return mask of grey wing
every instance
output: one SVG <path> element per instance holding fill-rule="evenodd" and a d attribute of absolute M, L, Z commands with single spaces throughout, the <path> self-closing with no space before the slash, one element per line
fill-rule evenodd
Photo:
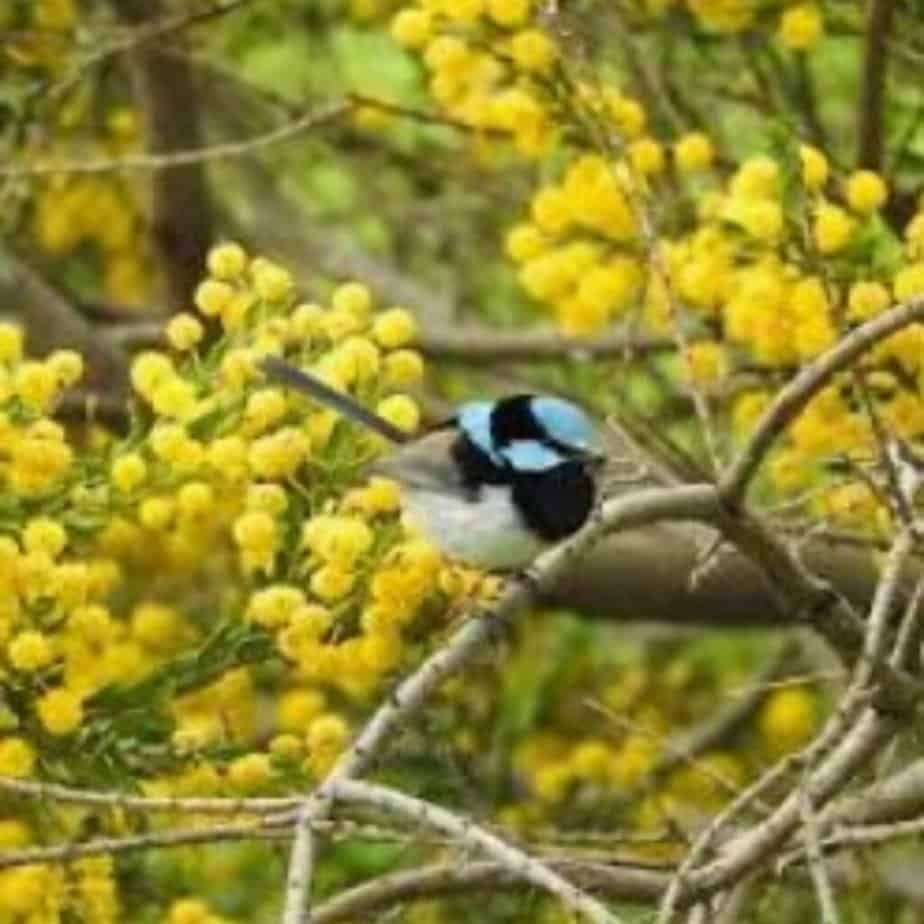
<path fill-rule="evenodd" d="M 452 458 L 451 449 L 457 433 L 452 429 L 440 429 L 401 446 L 371 467 L 371 472 L 395 479 L 415 490 L 455 494 L 467 500 L 472 500 L 472 489 L 464 484 L 460 473 Z"/>

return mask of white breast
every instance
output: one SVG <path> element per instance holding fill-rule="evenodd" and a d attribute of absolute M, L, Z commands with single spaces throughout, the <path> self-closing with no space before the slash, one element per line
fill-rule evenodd
<path fill-rule="evenodd" d="M 488 570 L 514 570 L 525 567 L 548 545 L 525 527 L 510 499 L 508 488 L 493 486 L 481 487 L 476 501 L 467 500 L 459 495 L 438 493 L 407 487 L 403 493 L 404 508 L 423 535 L 448 556 L 466 564 Z"/>

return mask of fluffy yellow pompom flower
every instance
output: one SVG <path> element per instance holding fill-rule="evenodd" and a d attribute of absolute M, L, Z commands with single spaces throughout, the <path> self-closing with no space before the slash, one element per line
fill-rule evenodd
<path fill-rule="evenodd" d="M 199 284 L 194 294 L 194 303 L 201 313 L 208 317 L 218 316 L 225 312 L 235 297 L 235 291 L 228 283 L 213 279 L 208 279 Z"/>
<path fill-rule="evenodd" d="M 766 199 L 773 198 L 778 194 L 779 180 L 779 166 L 775 160 L 766 156 L 756 156 L 745 160 L 736 172 L 731 181 L 730 188 L 733 197 L 743 199 Z"/>
<path fill-rule="evenodd" d="M 262 511 L 251 511 L 242 515 L 235 520 L 232 531 L 235 541 L 245 555 L 246 562 L 253 565 L 265 567 L 271 564 L 274 555 L 276 540 L 276 524 L 272 516 Z"/>
<path fill-rule="evenodd" d="M 611 117 L 622 134 L 629 138 L 637 137 L 644 131 L 647 119 L 644 107 L 635 99 L 618 94 L 608 99 L 608 109 Z"/>
<path fill-rule="evenodd" d="M 924 262 L 918 262 L 905 267 L 897 272 L 894 278 L 893 287 L 895 298 L 901 302 L 924 293 Z"/>
<path fill-rule="evenodd" d="M 660 173 L 665 167 L 665 158 L 663 149 L 657 141 L 646 136 L 633 142 L 628 147 L 629 158 L 634 168 L 643 175 L 654 175 Z"/>
<path fill-rule="evenodd" d="M 37 705 L 37 711 L 42 724 L 52 735 L 61 736 L 69 734 L 76 730 L 80 725 L 83 719 L 83 709 L 80 697 L 70 690 L 62 687 L 51 690 L 39 699 Z"/>
<path fill-rule="evenodd" d="M 803 51 L 809 50 L 815 47 L 822 35 L 823 29 L 823 18 L 820 10 L 816 5 L 808 3 L 792 7 L 784 11 L 780 20 L 779 35 L 781 41 L 788 49 Z"/>
<path fill-rule="evenodd" d="M 324 565 L 312 574 L 310 585 L 312 592 L 323 602 L 330 603 L 341 599 L 349 593 L 355 583 L 356 577 L 355 573 L 342 563 L 330 563 Z"/>
<path fill-rule="evenodd" d="M 823 203 L 818 207 L 813 226 L 813 234 L 816 245 L 822 254 L 833 254 L 843 249 L 849 241 L 854 229 L 854 221 L 845 210 L 830 203 Z"/>
<path fill-rule="evenodd" d="M 21 326 L 8 322 L 0 322 L 0 362 L 11 363 L 18 361 L 22 355 L 24 335 Z"/>
<path fill-rule="evenodd" d="M 880 283 L 871 281 L 860 281 L 851 286 L 848 296 L 848 317 L 852 320 L 865 321 L 884 311 L 890 305 L 891 297 L 887 288 Z"/>
<path fill-rule="evenodd" d="M 244 412 L 244 416 L 248 423 L 254 427 L 256 431 L 263 431 L 286 414 L 287 408 L 286 396 L 279 388 L 264 388 L 252 393 L 248 399 Z"/>
<path fill-rule="evenodd" d="M 676 143 L 674 149 L 675 162 L 680 170 L 684 172 L 690 172 L 706 170 L 711 166 L 715 155 L 715 150 L 708 136 L 702 133 L 694 132 L 682 136 Z"/>
<path fill-rule="evenodd" d="M 291 275 L 287 269 L 265 258 L 257 258 L 251 263 L 250 271 L 256 293 L 260 299 L 270 302 L 281 302 L 289 296 L 295 286 Z"/>
<path fill-rule="evenodd" d="M 379 314 L 373 323 L 372 334 L 377 343 L 385 349 L 393 349 L 405 346 L 413 340 L 417 333 L 417 325 L 414 316 L 404 308 L 393 308 Z"/>
<path fill-rule="evenodd" d="M 366 318 L 372 309 L 373 301 L 370 290 L 363 284 L 355 282 L 348 282 L 337 287 L 333 294 L 331 302 L 332 306 L 335 310 L 349 313 L 360 319 Z"/>
<path fill-rule="evenodd" d="M 845 191 L 848 203 L 853 210 L 862 213 L 872 212 L 880 208 L 886 200 L 888 195 L 887 187 L 884 181 L 876 172 L 869 170 L 860 170 L 854 172 L 847 178 Z"/>
<path fill-rule="evenodd" d="M 16 635 L 7 646 L 7 655 L 12 666 L 18 670 L 28 672 L 40 670 L 50 664 L 54 657 L 54 652 L 46 636 L 40 632 L 33 630 L 27 630 Z"/>
<path fill-rule="evenodd" d="M 319 515 L 305 523 L 302 530 L 302 543 L 314 553 L 326 561 L 336 563 L 348 568 L 353 566 L 357 560 L 371 548 L 374 537 L 368 525 L 359 517 Z"/>
<path fill-rule="evenodd" d="M 272 765 L 268 755 L 261 753 L 250 753 L 234 760 L 228 767 L 228 780 L 235 789 L 244 792 L 251 792 L 257 790 L 266 784 L 272 778 Z"/>
<path fill-rule="evenodd" d="M 279 699 L 276 707 L 278 724 L 283 729 L 290 732 L 305 732 L 310 722 L 325 711 L 326 703 L 322 693 L 313 689 L 296 689 L 285 692 Z"/>
<path fill-rule="evenodd" d="M 249 510 L 263 511 L 277 517 L 288 508 L 288 499 L 284 488 L 275 484 L 253 484 L 248 487 L 246 497 L 246 505 Z"/>
<path fill-rule="evenodd" d="M 13 382 L 16 393 L 25 403 L 39 410 L 47 408 L 58 392 L 59 386 L 59 381 L 52 368 L 48 363 L 34 361 L 25 361 L 15 370 Z"/>
<path fill-rule="evenodd" d="M 521 223 L 510 229 L 505 238 L 505 249 L 508 256 L 518 264 L 534 258 L 543 253 L 548 248 L 548 241 L 540 230 L 534 225 L 530 223 Z"/>
<path fill-rule="evenodd" d="M 409 397 L 405 395 L 393 395 L 380 402 L 377 406 L 376 411 L 379 415 L 399 428 L 407 432 L 413 432 L 418 428 L 420 421 L 420 412 L 416 403 Z"/>
<path fill-rule="evenodd" d="M 770 748 L 777 754 L 796 748 L 810 738 L 815 728 L 815 702 L 811 694 L 804 689 L 794 688 L 784 688 L 773 693 L 766 702 L 762 711 L 759 722 L 761 730 Z"/>
<path fill-rule="evenodd" d="M 180 313 L 171 319 L 166 327 L 165 332 L 168 343 L 175 349 L 179 351 L 186 351 L 192 349 L 203 337 L 204 329 L 200 321 L 192 315 L 187 313 Z"/>
<path fill-rule="evenodd" d="M 138 604 L 133 610 L 131 617 L 131 634 L 134 640 L 152 651 L 169 652 L 181 636 L 182 622 L 179 612 L 168 606 L 152 602 Z"/>
<path fill-rule="evenodd" d="M 802 182 L 809 190 L 818 190 L 826 184 L 829 174 L 829 167 L 827 159 L 823 153 L 816 148 L 808 145 L 800 145 L 799 150 Z"/>
<path fill-rule="evenodd" d="M 510 54 L 515 64 L 522 70 L 528 73 L 546 73 L 551 69 L 557 57 L 557 48 L 553 40 L 545 33 L 538 29 L 526 29 L 515 34 L 510 43 Z"/>
<path fill-rule="evenodd" d="M 269 741 L 269 750 L 272 755 L 278 759 L 284 761 L 295 761 L 302 757 L 304 752 L 304 746 L 302 740 L 297 736 L 290 733 L 276 735 Z"/>
<path fill-rule="evenodd" d="M 137 453 L 132 452 L 122 455 L 113 461 L 110 471 L 112 482 L 122 491 L 129 492 L 138 486 L 145 478 L 147 474 L 147 466 L 143 458 Z"/>
<path fill-rule="evenodd" d="M 530 0 L 488 0 L 487 7 L 487 12 L 490 18 L 499 25 L 506 27 L 517 26 L 526 20 L 530 11 Z"/>
<path fill-rule="evenodd" d="M 23 532 L 23 545 L 28 552 L 41 552 L 55 559 L 63 550 L 68 541 L 67 531 L 61 523 L 49 517 L 36 517 L 29 520 Z"/>
<path fill-rule="evenodd" d="M 131 369 L 131 381 L 134 388 L 141 395 L 147 397 L 151 395 L 158 386 L 173 378 L 176 373 L 170 358 L 162 353 L 154 351 L 146 351 L 137 355 L 133 361 Z"/>
<path fill-rule="evenodd" d="M 424 368 L 424 363 L 420 354 L 413 350 L 404 349 L 395 351 L 387 355 L 384 360 L 382 372 L 383 382 L 389 386 L 403 388 L 416 384 L 423 378 Z"/>
<path fill-rule="evenodd" d="M 408 48 L 418 49 L 423 47 L 432 36 L 433 30 L 433 23 L 431 14 L 425 10 L 411 8 L 399 11 L 392 20 L 390 26 L 390 34 L 398 43 Z"/>
<path fill-rule="evenodd" d="M 31 496 L 39 494 L 46 490 L 69 469 L 73 458 L 73 451 L 63 440 L 63 435 L 56 432 L 48 432 L 47 428 L 40 428 L 38 422 L 25 437 L 16 442 L 13 448 L 9 476 L 11 486 L 13 490 Z"/>
<path fill-rule="evenodd" d="M 74 350 L 63 349 L 54 351 L 47 359 L 47 364 L 61 386 L 70 387 L 80 380 L 84 372 L 84 364 L 82 356 Z"/>
<path fill-rule="evenodd" d="M 147 528 L 155 531 L 166 529 L 172 521 L 175 508 L 171 499 L 164 497 L 151 497 L 145 499 L 138 508 L 138 521 Z"/>
<path fill-rule="evenodd" d="M 209 252 L 207 258 L 207 267 L 210 274 L 216 279 L 228 281 L 236 280 L 242 276 L 247 266 L 247 254 L 239 244 L 232 242 L 226 242 L 213 247 Z"/>
<path fill-rule="evenodd" d="M 190 519 L 203 517 L 213 511 L 215 504 L 215 493 L 209 484 L 199 481 L 195 481 L 184 484 L 176 494 L 176 506 L 180 515 Z"/>
<path fill-rule="evenodd" d="M 251 444 L 247 458 L 252 471 L 261 478 L 274 479 L 290 477 L 296 472 L 303 462 L 310 448 L 309 436 L 304 432 L 294 427 L 285 427 L 270 435 L 257 440 Z"/>
<path fill-rule="evenodd" d="M 771 200 L 755 200 L 743 202 L 739 212 L 739 218 L 742 225 L 748 233 L 757 239 L 770 243 L 776 242 L 780 238 L 784 224 L 783 210 L 779 203 Z"/>
<path fill-rule="evenodd" d="M 721 344 L 710 341 L 702 341 L 691 345 L 687 355 L 688 373 L 696 384 L 702 386 L 714 384 L 728 372 L 728 366 L 726 350 Z"/>
<path fill-rule="evenodd" d="M 354 489 L 344 499 L 344 509 L 357 511 L 368 516 L 392 513 L 398 510 L 400 503 L 400 487 L 395 481 L 377 476 L 372 476 L 365 487 Z"/>
<path fill-rule="evenodd" d="M 35 753 L 31 746 L 23 739 L 19 737 L 7 737 L 0 739 L 0 775 L 21 778 L 31 775 L 35 761 Z"/>
<path fill-rule="evenodd" d="M 348 741 L 349 735 L 349 728 L 344 720 L 338 715 L 328 713 L 317 717 L 311 723 L 307 731 L 306 740 L 309 751 L 325 751 L 339 753 Z"/>
<path fill-rule="evenodd" d="M 286 624 L 290 619 L 293 613 L 306 602 L 304 593 L 297 587 L 281 584 L 275 584 L 256 592 L 252 596 L 247 609 L 247 616 L 254 622 L 268 628 L 275 628 Z"/>
<path fill-rule="evenodd" d="M 541 231 L 551 235 L 558 235 L 568 229 L 573 219 L 569 197 L 562 188 L 555 186 L 548 186 L 540 189 L 533 198 L 531 206 L 532 216 L 535 223 Z"/>

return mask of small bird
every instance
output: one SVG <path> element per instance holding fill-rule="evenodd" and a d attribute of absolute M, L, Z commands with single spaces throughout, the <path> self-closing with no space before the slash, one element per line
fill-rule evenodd
<path fill-rule="evenodd" d="M 344 394 L 275 357 L 265 357 L 260 365 L 267 376 L 305 394 L 384 437 L 397 448 L 389 457 L 372 465 L 372 471 L 400 482 L 404 508 L 420 531 L 451 559 L 488 571 L 501 572 L 523 569 L 542 551 L 576 532 L 587 521 L 596 501 L 599 473 L 605 460 L 599 433 L 585 412 L 571 402 L 552 396 L 527 394 L 462 404 L 452 418 L 420 435 L 409 435 Z"/>

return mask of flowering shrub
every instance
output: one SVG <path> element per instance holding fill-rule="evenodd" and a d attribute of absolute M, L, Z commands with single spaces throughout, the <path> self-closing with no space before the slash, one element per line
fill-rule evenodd
<path fill-rule="evenodd" d="M 4 189 L 19 206 L 3 219 L 34 242 L 36 271 L 53 277 L 63 293 L 126 304 L 155 303 L 147 191 L 134 172 L 80 169 L 82 160 L 133 158 L 151 171 L 210 163 L 215 206 L 251 195 L 229 162 L 265 153 L 267 136 L 240 139 L 269 112 L 289 138 L 330 125 L 305 121 L 302 97 L 336 85 L 343 61 L 399 78 L 380 93 L 344 98 L 336 158 L 312 137 L 307 158 L 258 166 L 305 214 L 308 232 L 293 221 L 216 212 L 215 220 L 275 254 L 293 237 L 305 277 L 229 242 L 213 248 L 196 292 L 130 360 L 131 399 L 124 433 L 67 415 L 68 399 L 92 382 L 92 360 L 71 346 L 35 357 L 20 326 L 0 321 L 0 777 L 0 924 L 53 924 L 65 920 L 222 924 L 276 916 L 286 867 L 272 824 L 241 844 L 138 852 L 124 838 L 183 839 L 212 824 L 206 813 L 54 798 L 19 800 L 16 785 L 51 784 L 155 798 L 302 796 L 324 782 L 371 715 L 403 708 L 396 689 L 479 603 L 496 600 L 500 580 L 447 563 L 403 520 L 399 485 L 368 472 L 383 442 L 318 404 L 264 379 L 258 359 L 280 355 L 412 433 L 422 425 L 416 395 L 424 381 L 458 395 L 475 389 L 426 355 L 491 363 L 491 329 L 476 330 L 470 355 L 453 343 L 455 310 L 508 325 L 498 355 L 557 362 L 486 377 L 479 389 L 550 387 L 628 423 L 637 411 L 653 441 L 693 460 L 691 481 L 723 475 L 785 385 L 855 330 L 924 292 L 924 202 L 917 196 L 913 131 L 893 157 L 845 157 L 838 100 L 823 99 L 820 116 L 791 102 L 833 41 L 854 41 L 852 19 L 831 6 L 699 0 L 580 6 L 519 0 L 379 0 L 176 11 L 153 30 L 113 28 L 105 9 L 58 0 L 25 0 L 1 9 L 3 72 L 17 89 L 0 102 L 23 175 Z M 456 806 L 537 855 L 617 833 L 624 856 L 672 876 L 701 829 L 774 762 L 811 745 L 840 690 L 787 657 L 756 693 L 737 693 L 764 670 L 770 636 L 648 639 L 545 611 L 464 675 L 443 685 L 374 771 L 401 792 Z M 921 325 L 907 325 L 830 378 L 779 434 L 750 498 L 731 497 L 729 517 L 754 498 L 755 528 L 774 530 L 775 568 L 830 529 L 859 546 L 888 545 L 905 525 L 901 493 L 883 476 L 886 442 L 924 434 Z M 119 81 L 147 42 L 194 63 L 213 149 L 143 153 L 144 100 Z M 460 861 L 444 841 L 348 827 L 330 834 L 313 880 L 322 895 L 402 865 Z M 808 581 L 788 615 L 825 635 L 867 631 L 858 611 L 835 621 L 829 593 Z M 485 903 L 485 920 L 563 920 L 552 905 L 522 894 Z M 407 904 L 400 921 L 470 920 L 468 897 Z M 690 564 L 689 590 L 722 565 L 725 546 L 707 544 Z M 748 705 L 720 736 L 686 738 L 740 697 Z M 22 851 L 63 842 L 79 850 L 58 863 L 28 863 Z M 785 805 L 795 775 L 761 793 L 760 813 Z M 124 839 L 113 855 L 80 855 L 79 845 L 105 836 Z M 608 617 L 638 618 L 615 591 L 600 607 Z M 539 317 L 550 329 L 513 344 L 520 325 Z M 98 29 L 115 43 L 96 60 L 86 37 Z M 255 818 L 243 801 L 226 810 L 241 825 Z M 694 74 L 689 112 L 675 85 Z M 216 104 L 237 92 L 242 111 Z"/>

